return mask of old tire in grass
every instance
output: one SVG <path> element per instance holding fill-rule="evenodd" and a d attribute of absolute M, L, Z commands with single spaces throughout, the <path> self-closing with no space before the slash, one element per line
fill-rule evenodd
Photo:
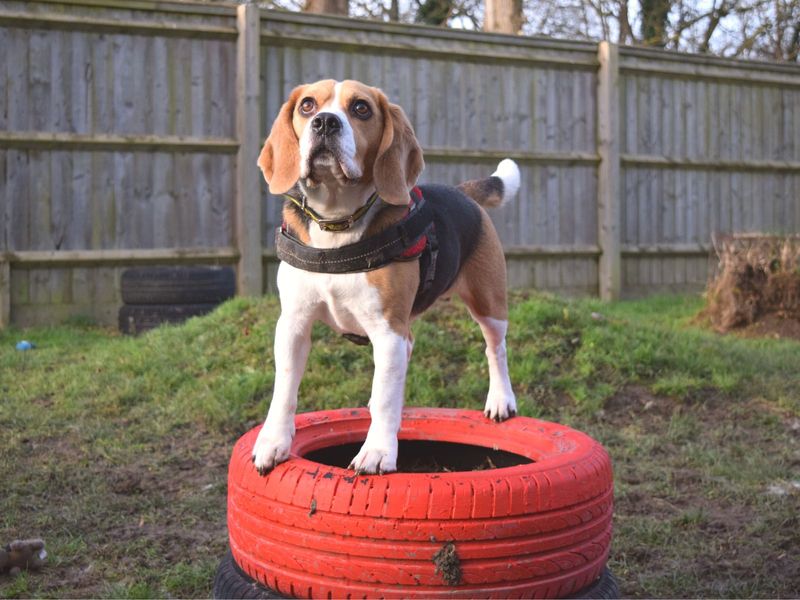
<path fill-rule="evenodd" d="M 616 579 L 607 567 L 601 572 L 600 577 L 586 588 L 568 597 L 574 600 L 616 600 L 620 598 L 620 593 L 619 586 Z"/>
<path fill-rule="evenodd" d="M 215 574 L 212 591 L 213 598 L 217 600 L 229 600 L 233 599 L 252 600 L 266 600 L 281 599 L 285 597 L 265 587 L 242 571 L 235 562 L 229 551 L 222 560 Z"/>
<path fill-rule="evenodd" d="M 137 335 L 166 323 L 171 324 L 181 323 L 192 317 L 204 315 L 213 311 L 219 305 L 212 303 L 206 304 L 156 305 L 123 305 L 120 309 L 118 315 L 119 330 L 123 333 L 129 335 Z"/>
<path fill-rule="evenodd" d="M 232 555 L 229 551 L 222 560 L 215 574 L 212 593 L 215 600 L 229 600 L 233 599 L 252 600 L 278 600 L 286 598 L 273 590 L 267 588 L 241 570 L 234 560 Z M 619 590 L 617 582 L 609 570 L 605 567 L 597 580 L 575 594 L 567 597 L 576 600 L 615 600 L 619 598 Z"/>
<path fill-rule="evenodd" d="M 298 414 L 291 458 L 263 478 L 257 473 L 250 457 L 259 427 L 245 434 L 235 445 L 229 468 L 228 523 L 231 552 L 237 565 L 258 583 L 289 597 L 507 597 L 512 596 L 567 597 L 595 582 L 604 570 L 610 546 L 613 490 L 610 460 L 604 448 L 586 435 L 561 425 L 518 416 L 498 425 L 476 411 L 441 409 L 405 409 L 400 435 L 402 460 L 404 440 L 423 440 L 495 449 L 524 458 L 525 464 L 477 471 L 398 473 L 371 477 L 309 459 L 323 450 L 363 442 L 371 419 L 366 408 Z"/>
<path fill-rule="evenodd" d="M 123 303 L 129 305 L 213 304 L 220 303 L 234 296 L 236 291 L 235 273 L 231 267 L 138 267 L 125 270 L 121 277 L 121 295 Z"/>

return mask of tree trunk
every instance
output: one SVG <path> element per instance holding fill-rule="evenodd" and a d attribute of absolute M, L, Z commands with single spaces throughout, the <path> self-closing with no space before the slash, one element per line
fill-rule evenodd
<path fill-rule="evenodd" d="M 389 19 L 392 21 L 399 21 L 400 17 L 399 0 L 391 0 L 389 12 Z"/>
<path fill-rule="evenodd" d="M 666 46 L 667 40 L 668 15 L 671 7 L 671 0 L 641 0 L 641 11 L 642 17 L 641 26 L 642 42 L 646 45 L 651 46 L 662 47 Z"/>
<path fill-rule="evenodd" d="M 426 0 L 423 2 L 419 2 L 416 17 L 417 22 L 429 25 L 440 26 L 446 25 L 447 21 L 451 14 L 453 7 L 453 0 Z"/>
<path fill-rule="evenodd" d="M 790 61 L 797 62 L 800 57 L 800 22 L 794 24 L 795 26 L 794 33 L 791 39 L 786 55 L 786 60 Z"/>
<path fill-rule="evenodd" d="M 313 13 L 322 13 L 348 16 L 349 10 L 348 0 L 307 0 L 303 9 L 304 12 Z"/>
<path fill-rule="evenodd" d="M 619 27 L 618 44 L 623 45 L 630 43 L 634 41 L 633 31 L 630 24 L 628 0 L 620 0 L 619 5 Z"/>
<path fill-rule="evenodd" d="M 522 28 L 523 19 L 522 16 L 522 0 L 485 0 L 485 14 L 484 31 L 512 34 L 519 34 Z"/>

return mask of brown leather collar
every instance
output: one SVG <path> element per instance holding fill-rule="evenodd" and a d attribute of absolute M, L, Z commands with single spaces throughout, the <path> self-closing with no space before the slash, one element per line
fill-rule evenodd
<path fill-rule="evenodd" d="M 334 232 L 347 231 L 357 221 L 366 214 L 379 197 L 377 192 L 374 192 L 367 202 L 352 214 L 347 217 L 339 219 L 326 219 L 308 206 L 305 195 L 299 200 L 290 195 L 286 194 L 284 196 L 293 203 L 309 218 L 313 221 L 324 231 Z"/>

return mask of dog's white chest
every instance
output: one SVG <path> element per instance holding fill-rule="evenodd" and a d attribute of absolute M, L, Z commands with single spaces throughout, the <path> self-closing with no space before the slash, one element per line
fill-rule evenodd
<path fill-rule="evenodd" d="M 326 274 L 304 271 L 282 262 L 279 268 L 277 280 L 283 311 L 297 311 L 324 322 L 339 333 L 351 333 L 363 335 L 374 329 L 376 324 L 384 320 L 381 300 L 377 289 L 370 285 L 365 273 Z"/>

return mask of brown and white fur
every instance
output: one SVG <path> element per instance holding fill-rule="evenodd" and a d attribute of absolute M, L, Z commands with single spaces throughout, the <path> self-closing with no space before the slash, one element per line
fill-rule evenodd
<path fill-rule="evenodd" d="M 330 248 L 350 244 L 377 232 L 404 216 L 410 192 L 425 164 L 411 125 L 400 107 L 390 103 L 380 90 L 357 82 L 325 80 L 295 88 L 283 106 L 264 145 L 258 163 L 273 195 L 293 192 L 306 195 L 308 206 L 327 219 L 348 217 L 364 204 L 377 189 L 381 199 L 351 229 L 339 232 L 325 232 L 313 222 L 302 219 L 295 208 L 286 205 L 283 218 L 300 240 L 313 247 Z M 365 441 L 350 467 L 361 473 L 395 472 L 406 374 L 412 350 L 412 307 L 420 278 L 418 260 L 393 262 L 373 271 L 337 274 L 309 272 L 281 262 L 277 277 L 281 306 L 274 346 L 276 373 L 273 397 L 265 422 L 253 449 L 254 464 L 263 475 L 290 456 L 298 389 L 310 349 L 312 324 L 320 319 L 338 332 L 367 336 L 372 343 L 375 368 L 369 407 L 372 421 Z M 461 296 L 485 337 L 489 372 L 489 389 L 484 411 L 487 417 L 501 422 L 515 414 L 516 402 L 508 374 L 505 339 L 507 327 L 506 270 L 502 246 L 487 213 L 481 207 L 478 239 L 448 292 Z M 515 194 L 519 184 L 519 170 L 512 160 L 505 159 L 491 178 L 461 184 L 463 194 L 486 206 L 495 206 Z"/>

